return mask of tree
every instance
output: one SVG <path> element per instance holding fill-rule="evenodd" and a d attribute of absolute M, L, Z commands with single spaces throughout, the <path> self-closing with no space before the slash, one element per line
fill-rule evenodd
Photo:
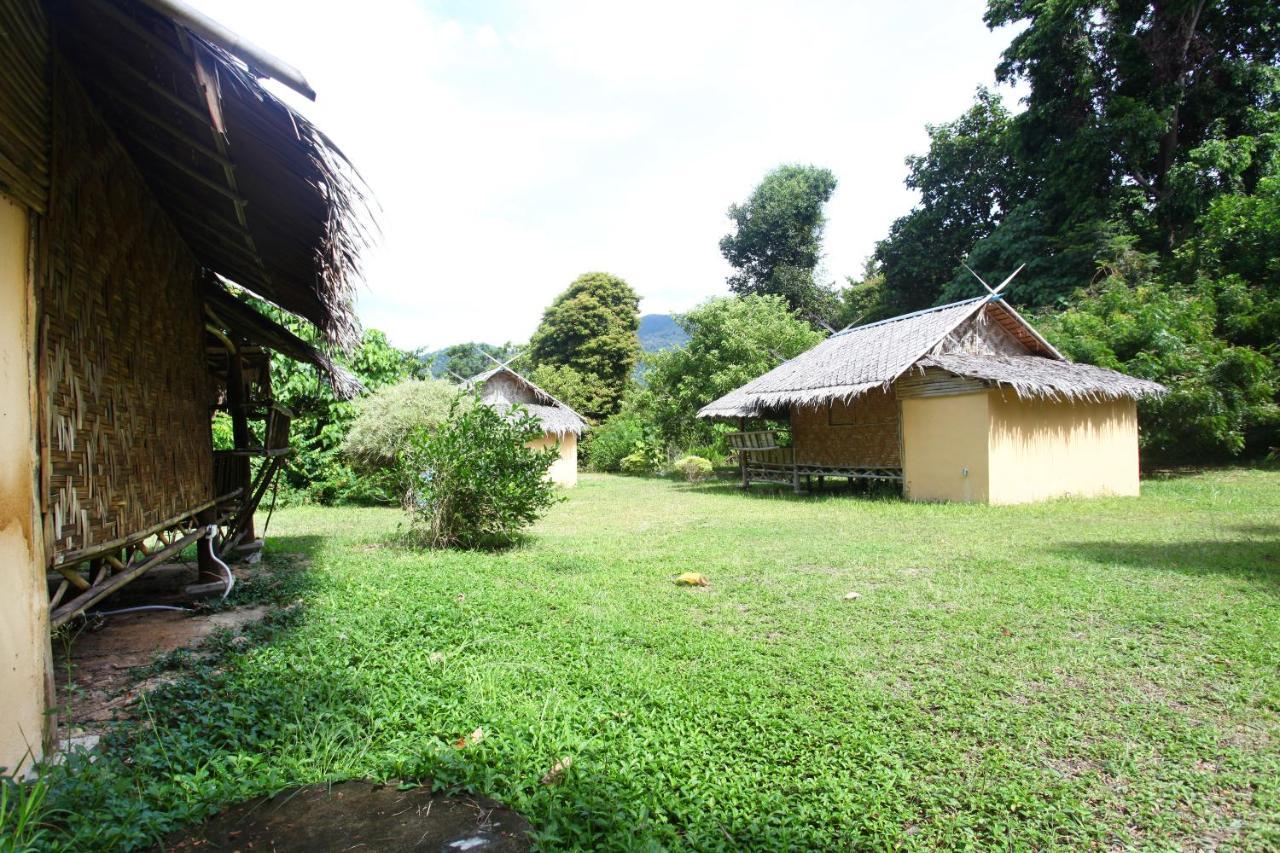
<path fill-rule="evenodd" d="M 530 380 L 580 414 L 605 411 L 613 404 L 613 392 L 599 377 L 579 371 L 567 365 L 540 364 L 529 373 Z"/>
<path fill-rule="evenodd" d="M 824 336 L 791 311 L 781 295 L 749 295 L 742 298 L 725 297 L 713 299 L 676 319 L 691 337 L 686 345 L 650 355 L 644 406 L 666 444 L 686 450 L 715 440 L 712 425 L 695 417 L 699 408 L 819 343 Z"/>
<path fill-rule="evenodd" d="M 530 342 L 530 358 L 536 368 L 570 368 L 592 385 L 592 399 L 580 413 L 592 419 L 602 419 L 617 411 L 640 352 L 637 334 L 639 322 L 639 297 L 625 281 L 607 273 L 595 272 L 582 275 L 548 307 Z"/>
<path fill-rule="evenodd" d="M 979 88 L 973 106 L 956 121 L 927 127 L 931 143 L 926 155 L 907 157 L 907 186 L 921 193 L 917 208 L 894 222 L 887 237 L 877 244 L 874 257 L 883 278 L 884 313 L 896 314 L 924 308 L 937 302 L 945 287 L 959 272 L 968 277 L 960 264 L 978 241 L 990 234 L 1021 199 L 1025 184 L 1012 155 L 1011 116 L 994 92 Z M 969 278 L 970 290 L 976 283 Z"/>
<path fill-rule="evenodd" d="M 426 545 L 435 548 L 455 547 L 468 548 L 500 547 L 512 544 L 524 529 L 560 499 L 547 475 L 558 454 L 556 448 L 532 449 L 527 445 L 544 435 L 540 422 L 521 408 L 504 415 L 487 405 L 474 405 L 464 410 L 456 410 L 437 430 L 421 429 L 411 434 L 406 449 L 399 455 L 400 481 L 414 484 L 405 501 L 415 531 Z"/>
<path fill-rule="evenodd" d="M 727 281 L 735 294 L 782 295 L 790 309 L 815 322 L 825 320 L 832 310 L 833 299 L 830 289 L 816 283 L 815 272 L 821 259 L 821 243 L 825 222 L 824 207 L 837 187 L 837 180 L 829 170 L 809 165 L 784 165 L 767 174 L 744 204 L 732 204 L 727 212 L 735 229 L 720 240 L 721 252 L 736 271 Z"/>
<path fill-rule="evenodd" d="M 461 398 L 462 392 L 458 386 L 445 380 L 413 378 L 387 385 L 356 401 L 357 414 L 342 444 L 343 453 L 358 473 L 364 477 L 383 480 L 386 494 L 402 496 L 411 484 L 396 479 L 398 457 L 405 451 L 411 436 L 421 430 L 433 431 L 446 421 L 460 406 L 464 411 L 471 398 Z"/>
<path fill-rule="evenodd" d="M 1103 264 L 1098 283 L 1078 295 L 1073 308 L 1044 319 L 1041 328 L 1068 357 L 1166 383 L 1171 392 L 1164 398 L 1141 402 L 1143 447 L 1160 460 L 1197 463 L 1236 456 L 1250 447 L 1262 451 L 1280 436 L 1280 410 L 1275 406 L 1280 374 L 1273 362 L 1256 349 L 1231 343 L 1219 334 L 1219 310 L 1209 292 L 1163 282 L 1157 277 L 1158 257 L 1132 249 L 1133 237 L 1112 243 L 1113 257 Z"/>
<path fill-rule="evenodd" d="M 282 479 L 288 488 L 308 499 L 323 503 L 393 503 L 399 497 L 384 491 L 382 483 L 360 477 L 348 465 L 341 452 L 343 442 L 358 411 L 356 402 L 337 399 L 327 381 L 315 370 L 279 356 L 272 358 L 272 386 L 276 400 L 292 412 L 291 441 L 296 453 L 282 472 Z M 412 376 L 416 360 L 413 355 L 390 345 L 384 333 L 373 328 L 363 332 L 359 348 L 349 356 L 334 355 L 334 359 L 355 374 L 370 392 Z M 313 345 L 319 345 L 319 334 L 311 324 L 261 302 L 258 308 Z"/>

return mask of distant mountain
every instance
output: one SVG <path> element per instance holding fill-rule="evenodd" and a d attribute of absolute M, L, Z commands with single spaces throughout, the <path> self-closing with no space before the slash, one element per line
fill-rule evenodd
<path fill-rule="evenodd" d="M 655 352 L 682 345 L 689 340 L 689 336 L 675 321 L 672 315 L 664 314 L 648 314 L 642 316 L 639 323 L 638 336 L 643 350 L 647 352 Z"/>

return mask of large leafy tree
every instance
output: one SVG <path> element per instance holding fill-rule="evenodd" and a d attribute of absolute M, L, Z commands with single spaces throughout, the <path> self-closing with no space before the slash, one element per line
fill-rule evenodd
<path fill-rule="evenodd" d="M 691 338 L 684 346 L 669 349 L 647 356 L 649 368 L 645 374 L 646 388 L 637 403 L 668 445 L 684 449 L 711 442 L 715 434 L 710 423 L 696 419 L 696 412 L 703 406 L 817 344 L 824 336 L 792 311 L 781 295 L 748 295 L 741 298 L 725 297 L 713 299 L 676 318 Z"/>
<path fill-rule="evenodd" d="M 602 419 L 617 411 L 640 352 L 637 334 L 639 322 L 639 297 L 623 279 L 603 272 L 583 274 L 551 303 L 530 342 L 530 355 L 537 374 L 546 382 L 553 368 L 569 368 L 573 372 L 572 381 L 577 388 L 586 383 L 591 386 L 577 394 L 579 404 L 586 407 L 581 413 L 593 419 Z M 554 394 L 559 387 L 546 389 Z M 548 384 L 557 385 L 553 378 Z"/>
<path fill-rule="evenodd" d="M 1162 402 L 1145 404 L 1146 446 L 1163 458 L 1203 460 L 1263 450 L 1280 442 L 1279 388 L 1280 274 L 1273 247 L 1280 243 L 1280 68 L 1280 4 L 1255 0 L 1140 2 L 1133 0 L 989 0 L 986 23 L 1019 28 L 995 73 L 1000 81 L 1027 86 L 1026 109 L 1013 117 L 984 95 L 961 120 L 932 129 L 929 153 L 910 161 L 910 185 L 922 192 L 920 202 L 876 248 L 883 279 L 880 310 L 906 310 L 971 295 L 976 289 L 961 261 L 996 278 L 1028 262 L 1013 292 L 1021 303 L 1064 310 L 1046 322 L 1070 355 L 1162 380 L 1173 392 Z"/>
<path fill-rule="evenodd" d="M 1022 198 L 1026 183 L 1014 158 L 1010 129 L 1013 118 L 994 92 L 980 88 L 972 107 L 954 122 L 927 127 L 931 145 L 926 155 L 908 157 L 907 186 L 919 192 L 922 199 L 916 209 L 892 223 L 889 236 L 878 244 L 874 258 L 884 279 L 882 293 L 888 313 L 901 313 L 934 304 L 976 242 L 988 236 Z"/>
<path fill-rule="evenodd" d="M 728 212 L 734 229 L 720 241 L 721 252 L 736 271 L 728 279 L 729 288 L 736 294 L 778 295 L 784 298 L 791 309 L 814 321 L 824 320 L 832 311 L 833 297 L 830 289 L 816 282 L 815 274 L 822 255 L 822 238 L 825 222 L 824 208 L 836 189 L 837 181 L 831 171 L 811 165 L 784 165 L 767 174 L 745 203 L 731 205 Z"/>
<path fill-rule="evenodd" d="M 1146 2 L 1127 0 L 990 0 L 985 19 L 990 26 L 1021 26 L 995 71 L 998 81 L 1027 85 L 1026 110 L 1012 117 L 983 92 L 972 110 L 955 122 L 932 129 L 930 151 L 910 161 L 908 184 L 922 192 L 917 208 L 897 222 L 876 251 L 886 276 L 885 299 L 896 309 L 910 309 L 973 294 L 973 283 L 960 260 L 998 277 L 1027 261 L 1018 292 L 1022 301 L 1045 305 L 1059 303 L 1091 279 L 1117 232 L 1137 236 L 1136 249 L 1166 260 L 1195 233 L 1197 222 L 1216 196 L 1226 192 L 1254 193 L 1276 151 L 1277 59 L 1280 55 L 1280 5 L 1253 0 Z"/>
<path fill-rule="evenodd" d="M 284 470 L 284 480 L 292 491 L 321 503 L 370 503 L 393 502 L 399 497 L 386 491 L 382 482 L 362 477 L 351 468 L 342 454 L 342 445 L 360 409 L 356 402 L 337 399 L 327 381 L 314 369 L 281 357 L 272 357 L 272 384 L 277 401 L 292 411 L 291 442 L 297 452 Z M 391 346 L 383 332 L 368 328 L 363 334 L 359 348 L 350 355 L 335 358 L 360 379 L 367 391 L 372 392 L 412 376 L 417 362 L 412 354 Z M 275 309 L 269 309 L 273 316 L 301 337 L 313 343 L 317 342 L 317 333 L 310 324 Z"/>

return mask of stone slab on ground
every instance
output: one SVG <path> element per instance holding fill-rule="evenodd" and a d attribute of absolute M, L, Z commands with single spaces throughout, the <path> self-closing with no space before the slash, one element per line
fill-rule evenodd
<path fill-rule="evenodd" d="M 271 797 L 261 797 L 229 808 L 195 828 L 173 833 L 161 849 L 170 853 L 193 851 L 318 851 L 440 851 L 450 853 L 528 850 L 529 823 L 521 816 L 493 800 L 478 796 L 448 797 L 421 787 L 406 790 L 359 781 L 290 789 Z"/>

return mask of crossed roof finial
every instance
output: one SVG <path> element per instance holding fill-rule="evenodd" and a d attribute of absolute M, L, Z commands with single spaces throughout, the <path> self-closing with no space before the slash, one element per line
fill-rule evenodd
<path fill-rule="evenodd" d="M 1001 299 L 1000 293 L 1026 265 L 1025 263 L 1021 265 L 1011 274 L 997 287 L 993 288 L 980 276 L 971 268 L 966 264 L 962 262 L 962 266 L 967 270 L 980 282 L 990 295 L 989 301 Z"/>

